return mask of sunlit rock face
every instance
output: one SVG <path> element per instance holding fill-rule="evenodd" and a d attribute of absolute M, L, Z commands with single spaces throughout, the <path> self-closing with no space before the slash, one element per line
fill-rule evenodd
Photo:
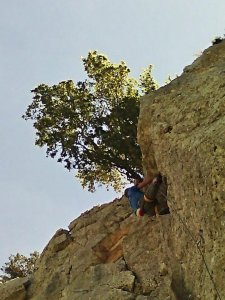
<path fill-rule="evenodd" d="M 10 298 L 4 297 L 0 300 L 7 299 L 14 300 L 18 299 L 23 300 L 31 299 L 35 300 L 80 299 L 84 300 L 95 299 L 140 299 L 171 299 L 171 279 L 167 264 L 168 259 L 167 246 L 170 228 L 170 215 L 163 216 L 158 220 L 146 216 L 139 218 L 132 214 L 127 198 L 115 199 L 112 203 L 96 207 L 80 216 L 69 225 L 69 231 L 60 228 L 52 238 L 44 250 L 37 265 L 37 269 L 30 278 L 26 280 L 26 287 L 19 280 L 15 290 L 20 292 L 20 298 L 14 297 L 15 293 Z M 9 283 L 3 286 L 6 291 Z M 11 294 L 8 290 L 5 295 Z M 17 279 L 13 282 L 17 283 Z"/>
<path fill-rule="evenodd" d="M 191 65 L 185 68 L 183 74 L 166 86 L 161 88 L 156 92 L 145 97 L 142 101 L 139 122 L 138 138 L 142 149 L 144 169 L 149 172 L 158 170 L 167 178 L 168 188 L 168 200 L 171 211 L 171 227 L 169 265 L 172 278 L 172 288 L 178 299 L 185 299 L 183 295 L 189 295 L 194 299 L 219 299 L 219 296 L 204 264 L 203 255 L 206 263 L 213 277 L 214 282 L 221 295 L 221 299 L 225 299 L 225 172 L 225 41 L 219 44 L 209 48 Z"/>
<path fill-rule="evenodd" d="M 171 213 L 157 219 L 144 216 L 139 218 L 132 214 L 126 198 L 117 199 L 110 203 L 95 207 L 72 222 L 67 230 L 61 229 L 57 231 L 43 251 L 32 276 L 24 279 L 16 279 L 0 286 L 0 300 L 7 300 L 109 300 L 187 300 L 194 299 L 206 300 L 225 299 L 225 149 L 225 43 L 223 42 L 208 49 L 190 66 L 186 67 L 183 74 L 164 87 L 142 99 L 138 129 L 138 139 L 141 146 L 145 173 L 161 172 L 168 184 L 168 188 L 160 197 L 167 198 Z"/>

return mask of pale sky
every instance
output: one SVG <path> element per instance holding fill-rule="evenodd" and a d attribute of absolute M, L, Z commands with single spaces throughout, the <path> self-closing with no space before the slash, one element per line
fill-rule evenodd
<path fill-rule="evenodd" d="M 70 79 L 77 81 L 84 79 L 83 65 L 80 58 L 87 55 L 89 50 L 97 50 L 104 53 L 115 63 L 124 60 L 132 70 L 132 74 L 137 77 L 146 65 L 153 64 L 155 79 L 162 85 L 169 75 L 181 74 L 184 67 L 192 62 L 205 48 L 209 47 L 214 37 L 225 35 L 225 0 L 81 0 L 0 0 L 1 5 L 0 16 L 0 86 L 1 93 L 0 104 L 0 138 L 0 267 L 8 260 L 8 256 L 18 252 L 27 255 L 35 250 L 40 252 L 58 228 L 67 228 L 70 222 L 92 206 L 113 200 L 117 195 L 112 191 L 108 192 L 103 188 L 92 194 L 82 189 L 79 183 L 74 178 L 74 174 L 70 173 L 54 160 L 45 157 L 45 151 L 34 146 L 35 134 L 31 122 L 25 122 L 21 117 L 32 100 L 30 90 L 41 83 L 56 84 L 60 81 Z"/>

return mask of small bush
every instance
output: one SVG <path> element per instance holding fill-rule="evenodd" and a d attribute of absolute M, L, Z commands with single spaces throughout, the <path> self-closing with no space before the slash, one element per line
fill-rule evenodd
<path fill-rule="evenodd" d="M 23 255 L 18 253 L 15 255 L 10 255 L 9 260 L 9 261 L 5 263 L 5 265 L 0 268 L 0 269 L 3 273 L 3 275 L 0 275 L 0 282 L 5 282 L 12 279 L 19 277 L 25 277 L 33 273 L 35 265 L 36 262 L 39 257 L 39 252 L 35 251 L 29 255 L 31 257 L 27 257 Z"/>

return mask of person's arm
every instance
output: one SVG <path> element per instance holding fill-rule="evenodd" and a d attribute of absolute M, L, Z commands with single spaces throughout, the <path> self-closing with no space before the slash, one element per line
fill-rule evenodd
<path fill-rule="evenodd" d="M 152 174 L 151 176 L 147 175 L 144 179 L 143 181 L 138 184 L 137 185 L 138 188 L 140 189 L 144 187 L 148 184 L 152 182 L 154 178 L 154 177 Z"/>

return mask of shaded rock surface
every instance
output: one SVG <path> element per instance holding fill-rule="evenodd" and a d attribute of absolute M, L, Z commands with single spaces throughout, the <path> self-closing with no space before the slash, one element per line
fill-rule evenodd
<path fill-rule="evenodd" d="M 132 215 L 126 198 L 118 199 L 110 203 L 97 207 L 83 214 L 69 225 L 69 230 L 61 229 L 56 232 L 42 253 L 32 277 L 28 279 L 16 279 L 0 286 L 0 300 L 89 300 L 119 299 L 142 300 L 184 300 L 191 299 L 212 300 L 225 299 L 225 137 L 225 41 L 206 50 L 192 65 L 185 68 L 183 74 L 166 86 L 142 99 L 138 129 L 138 138 L 142 149 L 144 170 L 148 173 L 160 171 L 167 181 L 168 190 L 163 193 L 162 198 L 167 194 L 171 214 L 162 216 L 158 219 L 146 217 L 139 218 Z"/>

